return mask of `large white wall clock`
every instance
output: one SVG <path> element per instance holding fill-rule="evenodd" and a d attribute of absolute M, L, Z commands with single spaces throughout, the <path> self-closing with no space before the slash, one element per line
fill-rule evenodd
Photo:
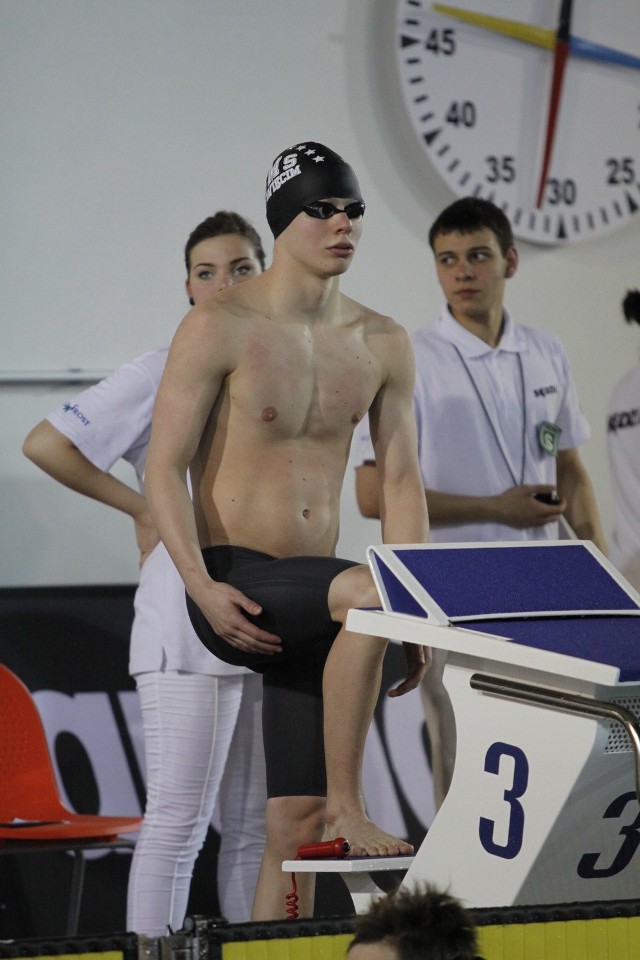
<path fill-rule="evenodd" d="M 409 118 L 427 157 L 457 196 L 476 195 L 492 200 L 506 211 L 519 237 L 536 243 L 558 244 L 598 237 L 626 224 L 640 209 L 640 4 L 635 0 L 474 0 L 452 6 L 420 0 L 397 0 L 395 38 L 400 84 Z"/>

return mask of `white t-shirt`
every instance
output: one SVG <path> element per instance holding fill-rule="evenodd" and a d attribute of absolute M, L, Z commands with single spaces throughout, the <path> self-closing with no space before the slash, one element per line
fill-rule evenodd
<path fill-rule="evenodd" d="M 133 466 L 142 492 L 154 401 L 166 361 L 168 347 L 147 353 L 122 366 L 111 375 L 64 404 L 47 418 L 51 424 L 71 441 L 89 461 L 101 470 L 108 471 L 120 457 Z M 249 672 L 244 668 L 226 664 L 210 653 L 197 637 L 188 618 L 183 583 L 163 544 L 159 543 L 144 563 L 134 601 L 135 613 L 131 637 L 129 668 L 131 674 L 160 670 L 182 670 L 210 675 L 235 675 Z"/>
<path fill-rule="evenodd" d="M 607 443 L 610 469 L 615 500 L 615 525 L 610 544 L 610 560 L 636 588 L 640 590 L 640 364 L 631 370 L 619 381 L 609 400 L 607 420 Z"/>
<path fill-rule="evenodd" d="M 556 484 L 556 459 L 539 444 L 540 425 L 550 423 L 560 429 L 558 449 L 569 449 L 586 441 L 591 433 L 579 405 L 566 353 L 558 337 L 550 332 L 514 324 L 507 313 L 499 346 L 492 348 L 459 324 L 445 308 L 437 324 L 414 333 L 412 339 L 416 360 L 416 380 L 414 406 L 418 430 L 419 461 L 425 488 L 458 495 L 492 496 L 518 484 Z M 506 525 L 484 522 L 431 527 L 430 539 L 434 542 L 559 539 L 558 523 L 520 530 Z M 357 466 L 374 458 L 367 422 L 363 422 L 358 435 Z"/>

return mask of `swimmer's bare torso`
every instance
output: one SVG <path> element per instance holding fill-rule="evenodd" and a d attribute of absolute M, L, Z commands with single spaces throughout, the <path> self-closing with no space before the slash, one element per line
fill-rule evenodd
<path fill-rule="evenodd" d="M 200 546 L 230 544 L 258 549 L 274 556 L 332 555 L 338 538 L 340 494 L 354 428 L 368 410 L 385 378 L 384 356 L 397 329 L 397 324 L 340 295 L 338 318 L 331 324 L 312 325 L 292 319 L 274 320 L 257 311 L 244 309 L 239 314 L 231 297 L 230 310 L 215 306 L 216 318 L 209 329 L 211 337 L 204 349 L 218 359 L 212 382 L 220 387 L 191 468 Z M 232 291 L 242 302 L 248 300 L 245 291 Z M 224 358 L 223 377 L 220 382 L 221 352 Z"/>

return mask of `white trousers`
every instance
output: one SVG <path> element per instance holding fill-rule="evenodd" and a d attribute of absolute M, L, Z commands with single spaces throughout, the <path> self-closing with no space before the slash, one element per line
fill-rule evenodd
<path fill-rule="evenodd" d="M 231 922 L 248 921 L 265 841 L 266 783 L 261 719 L 262 679 L 258 674 L 218 677 L 174 671 L 144 673 L 135 677 L 141 705 L 147 770 L 147 799 L 143 825 L 133 855 L 128 888 L 127 929 L 148 936 L 162 936 L 183 926 L 194 864 L 217 805 L 221 827 L 221 843 L 218 861 L 218 897 L 222 914 Z"/>

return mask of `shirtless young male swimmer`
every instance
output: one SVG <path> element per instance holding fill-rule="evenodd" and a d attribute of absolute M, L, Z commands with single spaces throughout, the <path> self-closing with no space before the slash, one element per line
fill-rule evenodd
<path fill-rule="evenodd" d="M 267 178 L 267 218 L 275 238 L 272 266 L 263 274 L 196 306 L 184 319 L 174 338 L 157 398 L 147 469 L 147 492 L 156 525 L 186 585 L 190 617 L 202 642 L 224 660 L 249 666 L 264 676 L 263 726 L 268 779 L 267 840 L 252 913 L 255 920 L 283 918 L 290 878 L 280 870 L 282 861 L 295 856 L 298 844 L 346 836 L 355 855 L 397 855 L 411 852 L 411 845 L 386 833 L 367 818 L 360 793 L 363 748 L 378 694 L 386 641 L 345 631 L 348 608 L 379 605 L 378 596 L 367 566 L 336 559 L 340 495 L 354 428 L 368 410 L 380 478 L 382 531 L 385 542 L 424 542 L 429 529 L 412 413 L 413 353 L 404 328 L 340 293 L 339 280 L 350 264 L 361 234 L 364 207 L 355 173 L 337 154 L 320 144 L 310 142 L 289 148 L 276 158 Z M 407 677 L 390 694 L 400 695 L 416 687 L 427 667 L 427 650 L 407 644 Z M 313 877 L 307 873 L 299 878 L 299 914 L 310 916 L 313 910 Z M 192 473 L 193 505 L 186 486 L 187 469 Z"/>

